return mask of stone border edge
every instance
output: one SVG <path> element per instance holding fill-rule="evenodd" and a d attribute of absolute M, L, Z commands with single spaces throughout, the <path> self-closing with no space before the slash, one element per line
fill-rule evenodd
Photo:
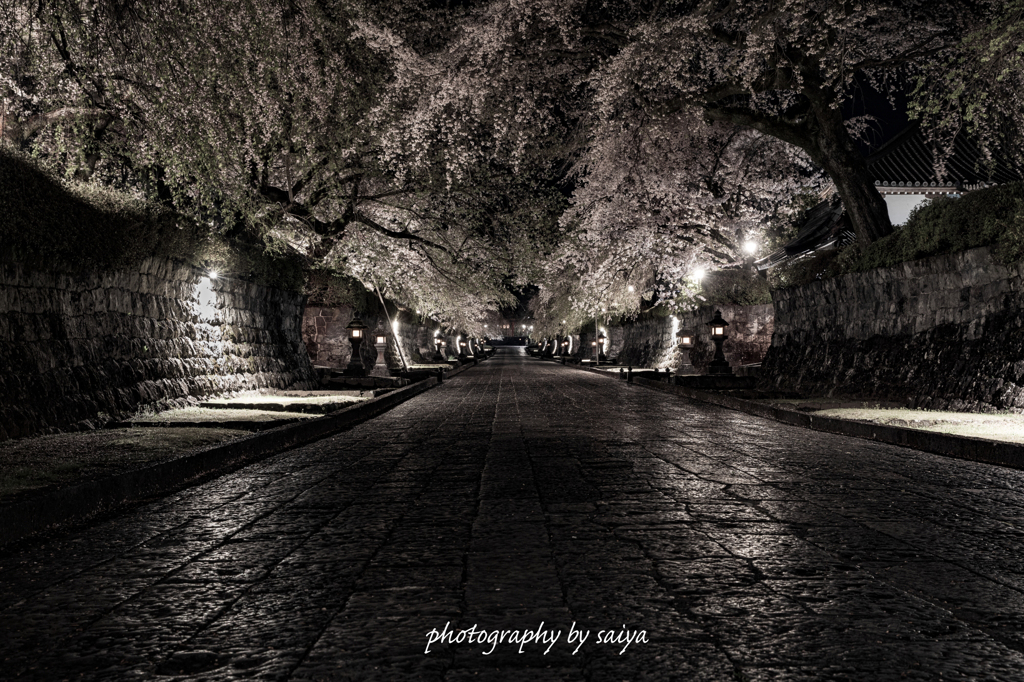
<path fill-rule="evenodd" d="M 227 472 L 231 469 L 254 463 L 285 450 L 314 442 L 379 415 L 475 365 L 467 364 L 443 373 L 441 381 L 435 376 L 315 419 L 268 429 L 230 442 L 192 451 L 178 458 L 65 488 L 31 499 L 0 507 L 0 547 L 22 540 L 51 528 L 74 521 L 82 521 L 132 502 L 167 493 Z"/>
<path fill-rule="evenodd" d="M 638 385 L 793 425 L 814 430 L 880 442 L 953 458 L 1024 470 L 1024 445 L 917 430 L 904 427 L 871 424 L 829 417 L 824 417 L 759 403 L 753 401 L 670 384 L 634 376 L 631 383 Z M 578 368 L 591 372 L 618 379 L 616 374 L 590 368 Z"/>

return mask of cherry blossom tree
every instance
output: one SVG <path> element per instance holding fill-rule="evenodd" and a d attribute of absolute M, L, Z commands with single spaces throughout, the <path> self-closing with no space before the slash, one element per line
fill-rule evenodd
<path fill-rule="evenodd" d="M 949 53 L 966 30 L 976 25 L 990 4 L 947 0 L 833 2 L 829 0 L 710 0 L 703 2 L 603 2 L 583 0 L 495 0 L 468 14 L 433 63 L 440 65 L 426 106 L 417 109 L 417 120 L 431 130 L 443 116 L 456 121 L 485 119 L 505 140 L 503 152 L 514 158 L 526 137 L 540 137 L 561 125 L 585 133 L 576 139 L 578 149 L 587 149 L 589 132 L 638 110 L 653 118 L 684 111 L 695 126 L 714 121 L 752 129 L 801 149 L 834 183 L 862 243 L 869 243 L 891 231 L 885 204 L 873 186 L 855 140 L 865 121 L 843 119 L 843 106 L 857 77 L 885 87 Z M 449 157 L 474 158 L 472 147 L 457 138 L 464 127 L 456 123 L 449 144 Z M 408 136 L 413 143 L 419 131 L 411 125 Z"/>
<path fill-rule="evenodd" d="M 698 2 L 682 16 L 665 16 L 638 24 L 629 35 L 630 41 L 602 71 L 602 102 L 611 111 L 636 106 L 665 111 L 697 107 L 706 119 L 752 128 L 802 149 L 833 181 L 862 244 L 869 243 L 892 231 L 884 203 L 874 188 L 853 135 L 856 122 L 844 121 L 842 105 L 857 74 L 879 83 L 912 70 L 949 50 L 975 18 L 974 5 L 955 1 L 835 2 L 824 0 L 790 0 L 782 3 L 756 0 Z"/>
<path fill-rule="evenodd" d="M 687 277 L 696 267 L 739 261 L 738 244 L 783 214 L 797 194 L 821 188 L 817 170 L 825 172 L 844 202 L 862 244 L 891 232 L 886 206 L 875 189 L 856 143 L 866 124 L 862 119 L 844 120 L 843 108 L 857 78 L 884 88 L 947 53 L 986 6 L 947 0 L 907 3 L 737 0 L 730 2 L 602 2 L 583 0 L 494 1 L 475 4 L 439 44 L 420 52 L 409 73 L 431 73 L 429 80 L 414 79 L 419 104 L 388 143 L 411 164 L 434 162 L 443 145 L 446 173 L 457 179 L 463 170 L 499 156 L 515 163 L 537 149 L 529 143 L 542 140 L 568 162 L 573 193 L 570 210 L 561 218 L 559 246 L 549 252 L 540 296 L 565 313 L 553 298 L 570 297 L 580 309 L 598 310 L 603 302 L 625 311 L 637 311 L 645 295 L 665 300 L 687 287 Z M 416 39 L 399 24 L 388 25 L 386 43 L 408 46 Z M 469 131 L 482 122 L 492 131 L 491 146 L 483 148 Z M 429 132 L 440 127 L 449 130 L 442 140 Z"/>
<path fill-rule="evenodd" d="M 562 247 L 558 268 L 570 267 L 585 294 L 576 296 L 581 305 L 594 309 L 611 306 L 623 313 L 637 312 L 645 300 L 669 301 L 695 289 L 694 272 L 742 263 L 744 242 L 762 243 L 769 224 L 792 217 L 795 194 L 821 190 L 822 179 L 804 153 L 773 138 L 747 129 L 716 123 L 709 124 L 682 111 L 654 119 L 604 124 L 578 168 L 581 179 L 571 207 L 562 217 L 562 224 L 570 235 Z"/>
<path fill-rule="evenodd" d="M 1024 162 L 1024 149 L 1019 140 L 1024 127 L 1024 102 L 1020 99 L 1024 88 L 1024 55 L 1020 46 L 1024 43 L 1024 0 L 1009 0 L 998 4 L 987 20 L 965 35 L 957 47 L 942 58 L 922 65 L 911 110 L 913 114 L 924 120 L 928 135 L 940 149 L 950 150 L 952 139 L 963 130 L 985 146 L 990 154 L 995 153 L 1020 163 Z"/>
<path fill-rule="evenodd" d="M 361 3 L 319 1 L 228 3 L 198 2 L 115 3 L 104 0 L 49 0 L 14 3 L 3 24 L 4 138 L 61 158 L 70 172 L 82 176 L 127 175 L 138 188 L 198 220 L 212 222 L 229 232 L 255 229 L 272 242 L 282 244 L 381 287 L 411 307 L 436 309 L 437 316 L 464 316 L 467 290 L 482 307 L 510 299 L 502 285 L 510 268 L 515 270 L 524 241 L 515 230 L 517 221 L 532 211 L 502 206 L 522 193 L 524 184 L 510 169 L 492 166 L 453 178 L 440 163 L 411 165 L 384 145 L 390 129 L 417 101 L 395 76 L 398 60 L 409 69 L 416 55 L 384 45 Z"/>
<path fill-rule="evenodd" d="M 14 0 L 0 9 L 0 89 L 3 139 L 60 158 L 70 173 L 136 188 L 226 232 L 250 230 L 379 288 L 412 307 L 445 315 L 471 298 L 484 307 L 510 300 L 506 287 L 540 282 L 541 293 L 584 316 L 604 305 L 626 312 L 678 295 L 695 267 L 738 263 L 740 242 L 784 216 L 795 194 L 820 189 L 823 171 L 840 195 L 863 244 L 891 231 L 884 203 L 872 185 L 854 140 L 864 123 L 841 115 L 855 77 L 878 84 L 912 75 L 951 52 L 990 4 L 945 0 L 876 1 L 788 0 L 465 0 L 461 2 L 328 0 L 226 2 L 222 0 Z"/>

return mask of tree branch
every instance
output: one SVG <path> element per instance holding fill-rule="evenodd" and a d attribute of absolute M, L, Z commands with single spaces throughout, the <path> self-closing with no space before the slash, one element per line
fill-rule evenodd
<path fill-rule="evenodd" d="M 411 232 L 405 227 L 400 231 L 390 230 L 364 214 L 356 212 L 351 218 L 351 222 L 357 222 L 364 225 L 381 234 L 394 239 L 404 239 L 419 243 L 423 245 L 437 249 L 446 253 L 452 257 L 451 251 L 446 247 L 430 240 L 424 238 L 415 233 Z"/>
<path fill-rule="evenodd" d="M 44 114 L 39 114 L 31 117 L 16 127 L 20 136 L 24 140 L 45 127 L 64 121 L 78 118 L 102 122 L 106 120 L 104 127 L 111 122 L 113 118 L 111 114 L 103 109 L 80 107 L 64 107 L 55 111 Z"/>
<path fill-rule="evenodd" d="M 711 106 L 704 109 L 705 117 L 711 121 L 727 122 L 732 124 L 754 129 L 777 138 L 801 148 L 815 156 L 816 150 L 812 140 L 804 126 L 797 121 L 788 121 L 780 117 L 755 112 L 750 109 L 724 106 L 720 107 Z"/>

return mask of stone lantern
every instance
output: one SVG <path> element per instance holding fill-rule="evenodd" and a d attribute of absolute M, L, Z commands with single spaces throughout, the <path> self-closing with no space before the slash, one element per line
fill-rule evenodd
<path fill-rule="evenodd" d="M 695 336 L 692 330 L 684 329 L 680 329 L 676 334 L 676 344 L 680 351 L 681 363 L 679 374 L 690 374 L 695 372 L 691 361 L 690 352 L 694 345 Z"/>
<path fill-rule="evenodd" d="M 594 349 L 594 356 L 595 364 L 599 365 L 606 337 L 603 333 L 599 333 L 592 345 Z"/>
<path fill-rule="evenodd" d="M 458 335 L 458 358 L 461 364 L 467 362 L 467 342 L 464 335 Z"/>
<path fill-rule="evenodd" d="M 375 336 L 375 346 L 377 353 L 376 361 L 372 373 L 375 376 L 388 377 L 389 373 L 385 357 L 387 345 L 387 336 L 379 333 Z"/>
<path fill-rule="evenodd" d="M 447 362 L 446 349 L 446 340 L 441 336 L 434 337 L 435 353 L 435 360 L 438 362 L 443 363 Z"/>
<path fill-rule="evenodd" d="M 356 314 L 345 328 L 349 331 L 349 339 L 352 349 L 351 359 L 343 373 L 344 376 L 359 377 L 366 377 L 366 370 L 360 356 L 360 347 L 364 339 L 365 333 L 368 328 Z"/>
<path fill-rule="evenodd" d="M 730 325 L 722 318 L 720 310 L 716 310 L 714 318 L 708 323 L 711 337 L 716 347 L 714 358 L 709 364 L 708 371 L 709 374 L 725 375 L 732 375 L 732 370 L 724 356 L 723 347 L 724 342 L 728 337 L 726 333 L 726 328 Z"/>

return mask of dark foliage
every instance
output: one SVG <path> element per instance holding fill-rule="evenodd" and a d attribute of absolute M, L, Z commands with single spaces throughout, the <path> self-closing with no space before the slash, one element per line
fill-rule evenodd
<path fill-rule="evenodd" d="M 0 262 L 21 265 L 33 269 L 64 272 L 77 276 L 137 267 L 145 258 L 158 257 L 178 260 L 200 267 L 211 267 L 229 276 L 296 291 L 302 290 L 304 283 L 304 260 L 286 248 L 268 248 L 261 238 L 242 235 L 229 240 L 207 228 L 164 207 L 90 184 L 65 182 L 23 155 L 0 149 Z"/>

